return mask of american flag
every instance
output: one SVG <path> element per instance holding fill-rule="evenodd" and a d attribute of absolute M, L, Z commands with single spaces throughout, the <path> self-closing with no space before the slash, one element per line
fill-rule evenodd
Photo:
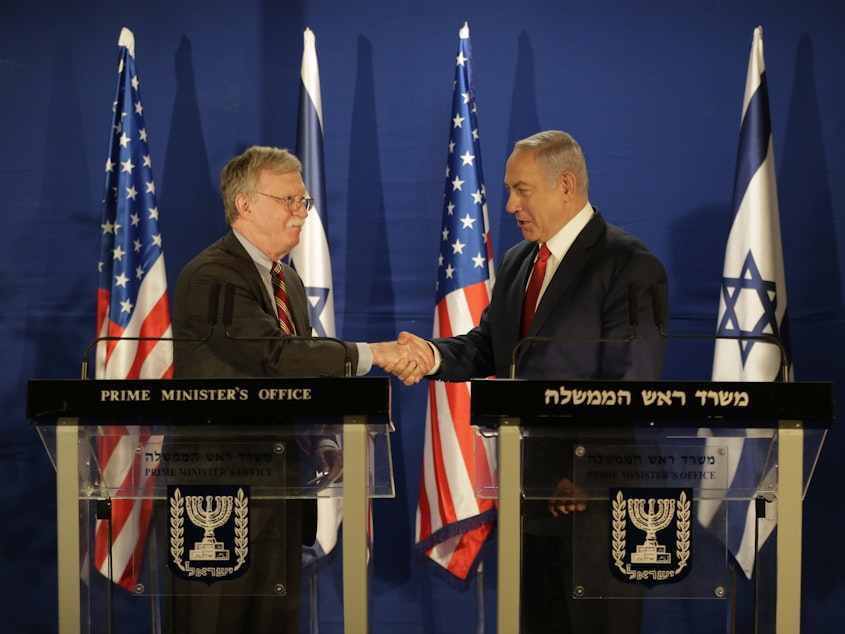
<path fill-rule="evenodd" d="M 726 247 L 718 319 L 718 334 L 734 337 L 773 337 L 789 350 L 787 302 L 766 75 L 763 52 L 762 26 L 754 30 L 748 65 L 732 204 L 733 222 Z M 713 381 L 772 381 L 778 379 L 783 365 L 780 346 L 755 339 L 735 340 L 720 339 L 715 346 L 712 376 Z M 727 545 L 747 577 L 751 578 L 755 556 L 755 533 L 758 528 L 760 547 L 774 529 L 774 520 L 757 520 L 754 500 L 747 502 L 732 502 L 728 509 Z M 760 444 L 740 438 L 716 438 L 713 443 L 728 446 L 729 474 L 730 482 L 758 482 L 765 464 L 765 456 L 754 455 Z M 699 503 L 699 520 L 707 527 L 719 508 L 716 501 L 704 500 Z M 776 518 L 776 500 L 770 505 Z"/>
<path fill-rule="evenodd" d="M 468 383 L 431 382 L 429 392 L 422 471 L 416 521 L 416 550 L 421 559 L 454 587 L 466 588 L 477 567 L 480 552 L 495 522 L 495 507 L 492 499 L 476 499 L 475 486 L 488 486 L 495 470 L 493 451 L 474 433 L 470 425 L 470 388 Z M 445 337 L 462 334 L 478 324 L 482 312 L 489 303 L 494 276 L 475 102 L 472 86 L 471 51 L 468 26 L 466 22 L 460 32 L 453 96 L 437 284 L 433 337 Z"/>
<path fill-rule="evenodd" d="M 140 341 L 131 338 L 168 338 L 172 336 L 167 286 L 156 195 L 134 54 L 134 34 L 124 27 L 119 36 L 119 72 L 105 172 L 105 187 L 101 234 L 97 317 L 99 338 L 110 338 L 97 344 L 95 375 L 96 379 L 155 379 L 172 377 L 172 341 Z M 152 503 L 150 499 L 140 499 L 154 484 L 143 476 L 145 470 L 140 463 L 143 452 L 136 452 L 134 447 L 159 440 L 138 428 L 103 427 L 98 442 L 98 453 L 104 481 L 112 496 L 112 556 L 109 562 L 108 527 L 105 521 L 97 521 L 95 544 L 95 567 L 131 592 L 138 581 L 145 545 Z"/>
<path fill-rule="evenodd" d="M 300 242 L 291 252 L 292 264 L 302 278 L 309 302 L 308 309 L 314 337 L 336 337 L 332 275 L 327 233 L 326 195 L 325 191 L 321 91 L 315 34 L 307 27 L 303 36 L 303 52 L 300 77 L 299 110 L 296 153 L 303 166 L 303 178 L 309 195 L 314 198 L 315 203 L 302 230 Z M 338 540 L 338 530 L 342 517 L 342 498 L 338 496 L 319 496 L 317 500 L 318 514 L 317 540 L 313 546 L 303 547 L 303 567 L 310 573 L 316 573 L 331 561 L 329 555 L 333 553 Z"/>

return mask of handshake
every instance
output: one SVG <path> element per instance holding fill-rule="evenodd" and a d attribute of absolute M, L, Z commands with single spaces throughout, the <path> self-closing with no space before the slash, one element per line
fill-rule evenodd
<path fill-rule="evenodd" d="M 409 386 L 417 383 L 429 372 L 433 369 L 435 362 L 434 352 L 431 345 L 425 340 L 410 333 L 402 331 L 395 342 L 370 343 L 373 354 L 373 364 L 394 375 L 406 385 Z"/>

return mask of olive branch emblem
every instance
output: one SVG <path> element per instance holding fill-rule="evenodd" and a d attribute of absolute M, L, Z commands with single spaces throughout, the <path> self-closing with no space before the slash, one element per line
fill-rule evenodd
<path fill-rule="evenodd" d="M 675 554 L 677 565 L 673 571 L 668 571 L 668 576 L 673 577 L 677 575 L 689 564 L 691 539 L 691 503 L 685 491 L 681 491 L 677 500 L 665 500 L 674 507 L 676 530 Z M 627 551 L 626 544 L 626 534 L 628 510 L 628 503 L 621 491 L 617 491 L 616 497 L 612 501 L 611 539 L 611 554 L 616 568 L 624 575 L 633 581 L 636 577 L 636 573 L 631 571 L 624 562 Z M 664 527 L 669 525 L 669 520 L 664 517 L 666 521 L 661 523 Z"/>
<path fill-rule="evenodd" d="M 185 512 L 186 502 L 181 490 L 177 488 L 170 499 L 170 553 L 174 564 L 182 571 L 191 576 L 196 576 L 204 570 L 191 565 L 190 561 L 184 560 L 185 540 Z M 241 487 L 235 496 L 230 496 L 227 501 L 229 504 L 234 503 L 234 536 L 236 564 L 230 571 L 235 573 L 245 564 L 249 549 L 249 521 L 248 516 L 249 500 Z"/>

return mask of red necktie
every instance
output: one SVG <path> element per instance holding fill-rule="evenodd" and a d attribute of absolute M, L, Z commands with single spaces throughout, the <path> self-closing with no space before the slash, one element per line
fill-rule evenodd
<path fill-rule="evenodd" d="M 550 255 L 550 251 L 546 245 L 542 243 L 535 263 L 526 292 L 523 308 L 521 337 L 525 337 L 533 319 L 545 275 L 547 261 Z"/>
<path fill-rule="evenodd" d="M 290 313 L 282 267 L 280 262 L 276 262 L 271 271 L 271 277 L 274 290 L 275 299 L 280 327 L 284 335 L 292 335 L 295 331 Z"/>

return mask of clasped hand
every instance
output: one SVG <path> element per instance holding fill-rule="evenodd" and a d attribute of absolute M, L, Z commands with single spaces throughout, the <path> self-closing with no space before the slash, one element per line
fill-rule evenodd
<path fill-rule="evenodd" d="M 373 363 L 387 372 L 391 373 L 408 386 L 418 383 L 434 366 L 434 353 L 426 340 L 404 331 L 399 334 L 396 342 L 385 342 L 371 344 L 373 352 Z"/>

